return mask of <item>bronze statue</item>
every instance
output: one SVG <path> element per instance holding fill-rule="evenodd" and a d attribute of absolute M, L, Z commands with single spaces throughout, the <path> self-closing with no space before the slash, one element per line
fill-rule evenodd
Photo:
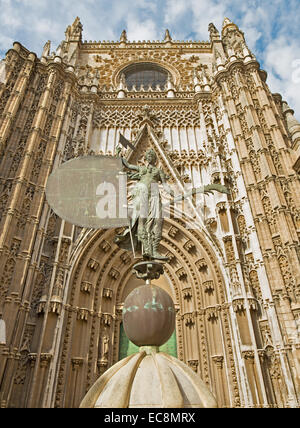
<path fill-rule="evenodd" d="M 130 178 L 138 181 L 134 190 L 132 204 L 131 230 L 133 243 L 135 251 L 141 251 L 144 258 L 148 258 L 162 260 L 167 260 L 167 258 L 158 253 L 158 246 L 162 236 L 162 231 L 163 221 L 161 195 L 159 189 L 159 183 L 162 183 L 166 191 L 171 194 L 171 191 L 166 181 L 166 177 L 163 171 L 155 166 L 157 161 L 157 157 L 153 149 L 149 149 L 146 153 L 145 157 L 147 164 L 146 166 L 141 166 L 130 164 L 126 159 L 122 157 L 122 162 L 125 167 L 135 172 L 128 175 Z M 115 242 L 122 248 L 129 250 L 131 249 L 130 229 L 127 229 L 123 235 L 116 235 Z M 117 153 L 120 153 L 121 148 L 117 148 Z"/>
<path fill-rule="evenodd" d="M 217 184 L 203 186 L 203 188 L 195 189 L 182 196 L 175 198 L 172 191 L 167 183 L 167 178 L 163 170 L 155 166 L 157 162 L 157 157 L 154 150 L 150 149 L 145 153 L 146 166 L 141 166 L 130 164 L 125 158 L 121 156 L 122 162 L 125 167 L 133 172 L 128 174 L 131 179 L 138 181 L 134 189 L 132 203 L 132 208 L 131 225 L 122 235 L 116 235 L 115 240 L 119 247 L 128 250 L 132 250 L 132 245 L 135 251 L 141 251 L 142 255 L 144 259 L 168 260 L 166 256 L 161 255 L 158 251 L 159 244 L 162 238 L 163 218 L 163 211 L 161 197 L 158 184 L 162 184 L 166 192 L 173 197 L 174 202 L 188 197 L 199 192 L 207 194 L 215 190 L 224 193 L 228 193 L 227 187 Z M 119 157 L 122 148 L 118 145 L 117 150 L 117 154 Z"/>

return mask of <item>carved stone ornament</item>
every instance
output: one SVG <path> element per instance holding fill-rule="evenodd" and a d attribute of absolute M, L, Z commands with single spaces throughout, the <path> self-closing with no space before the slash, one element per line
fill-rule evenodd
<path fill-rule="evenodd" d="M 103 294 L 102 294 L 104 298 L 108 299 L 112 299 L 113 294 L 113 290 L 108 288 L 103 288 Z"/>
<path fill-rule="evenodd" d="M 184 299 L 189 301 L 190 299 L 191 301 L 192 295 L 192 291 L 191 287 L 187 287 L 189 288 L 184 288 L 182 291 L 183 297 Z"/>
<path fill-rule="evenodd" d="M 149 262 L 145 261 L 147 262 L 140 262 L 133 266 L 134 272 L 138 278 L 146 280 L 151 280 L 158 279 L 163 273 L 163 266 L 161 263 L 153 261 Z"/>

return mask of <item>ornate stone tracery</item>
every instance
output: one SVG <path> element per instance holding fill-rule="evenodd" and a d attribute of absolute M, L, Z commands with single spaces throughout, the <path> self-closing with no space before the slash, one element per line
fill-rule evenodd
<path fill-rule="evenodd" d="M 298 407 L 297 391 L 299 339 L 299 202 L 299 181 L 293 168 L 297 144 L 297 128 L 280 96 L 273 96 L 265 84 L 266 76 L 247 46 L 244 35 L 234 23 L 226 18 L 221 33 L 211 24 L 209 29 L 210 42 L 175 42 L 166 31 L 164 42 L 129 42 L 125 33 L 118 42 L 82 42 L 82 26 L 78 17 L 66 30 L 66 37 L 54 53 L 50 54 L 50 43 L 46 44 L 41 59 L 16 42 L 6 55 L 7 78 L 6 85 L 0 84 L 0 145 L 3 156 L 0 166 L 0 317 L 7 318 L 7 343 L 0 346 L 5 375 L 0 384 L 1 407 L 76 407 L 87 390 L 101 374 L 119 359 L 120 326 L 122 321 L 122 305 L 127 293 L 139 284 L 132 277 L 133 255 L 116 247 L 112 240 L 114 231 L 92 231 L 68 224 L 52 212 L 45 200 L 45 186 L 51 170 L 62 162 L 87 154 L 114 155 L 119 131 L 132 141 L 137 149 L 125 154 L 131 162 L 141 162 L 144 153 L 150 146 L 157 154 L 159 164 L 179 193 L 185 185 L 196 188 L 209 183 L 225 184 L 231 190 L 228 196 L 206 195 L 200 202 L 192 198 L 184 207 L 184 216 L 178 216 L 179 207 L 172 208 L 165 222 L 161 251 L 170 258 L 165 267 L 165 280 L 159 284 L 172 294 L 176 309 L 177 357 L 186 363 L 215 391 L 220 407 Z M 165 88 L 129 90 L 122 86 L 121 71 L 135 62 L 148 62 L 164 67 L 170 74 Z"/>

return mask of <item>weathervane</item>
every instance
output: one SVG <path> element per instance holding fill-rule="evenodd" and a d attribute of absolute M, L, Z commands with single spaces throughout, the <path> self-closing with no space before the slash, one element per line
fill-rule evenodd
<path fill-rule="evenodd" d="M 72 223 L 84 227 L 91 227 L 96 229 L 126 227 L 122 234 L 116 234 L 114 241 L 120 248 L 133 252 L 135 259 L 137 254 L 141 255 L 142 261 L 135 265 L 134 269 L 138 277 L 150 280 L 159 277 L 163 272 L 162 262 L 167 262 L 169 258 L 159 253 L 159 246 L 162 238 L 163 222 L 163 209 L 165 205 L 184 200 L 198 193 L 208 194 L 217 191 L 223 193 L 228 193 L 227 187 L 219 184 L 212 184 L 193 189 L 185 194 L 174 197 L 174 192 L 169 186 L 165 172 L 157 166 L 157 155 L 152 147 L 145 153 L 145 164 L 141 166 L 129 163 L 122 155 L 122 147 L 135 150 L 135 146 L 120 133 L 119 138 L 119 144 L 116 149 L 116 156 L 85 156 L 74 159 L 63 164 L 50 175 L 46 189 L 47 200 L 52 208 L 59 216 Z M 127 177 L 136 182 L 132 194 L 132 199 L 129 216 L 127 197 Z M 160 184 L 171 198 L 167 204 L 162 204 Z"/>

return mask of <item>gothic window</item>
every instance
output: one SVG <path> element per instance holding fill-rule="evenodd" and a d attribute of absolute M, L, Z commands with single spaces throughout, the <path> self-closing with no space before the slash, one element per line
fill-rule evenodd
<path fill-rule="evenodd" d="M 154 91 L 158 87 L 163 90 L 167 82 L 168 76 L 168 72 L 161 67 L 157 65 L 149 63 L 138 63 L 128 66 L 122 73 L 125 77 L 126 85 L 129 91 L 134 87 L 138 90 L 140 90 L 142 86 L 144 89 L 148 89 L 150 86 Z"/>

